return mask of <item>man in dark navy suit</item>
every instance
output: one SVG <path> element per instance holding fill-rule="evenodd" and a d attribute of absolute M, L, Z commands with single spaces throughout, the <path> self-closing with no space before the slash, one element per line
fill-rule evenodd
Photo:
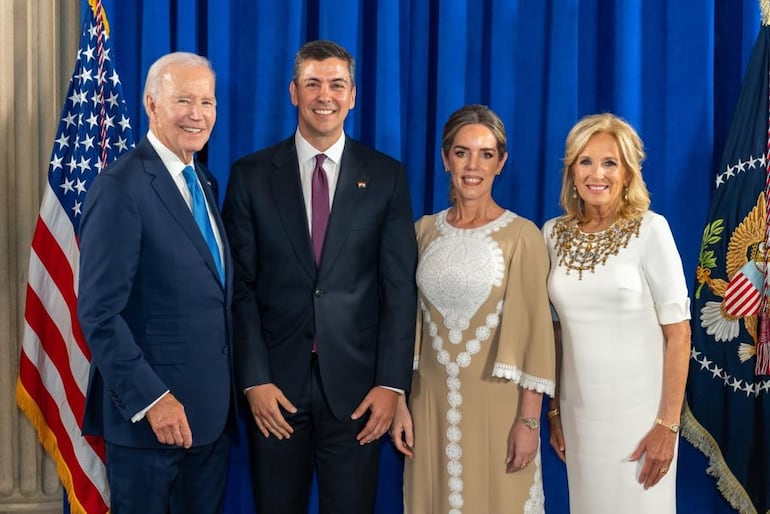
<path fill-rule="evenodd" d="M 412 367 L 416 308 L 416 243 L 406 174 L 399 162 L 346 136 L 342 123 L 355 104 L 354 62 L 347 50 L 330 41 L 312 41 L 297 52 L 289 94 L 298 111 L 298 128 L 294 135 L 275 146 L 244 157 L 233 165 L 223 213 L 236 267 L 233 305 L 236 378 L 246 395 L 254 421 L 249 431 L 254 493 L 260 514 L 306 514 L 313 469 L 317 472 L 321 513 L 362 514 L 374 511 L 379 449 L 378 439 L 390 426 L 399 395 L 409 388 Z"/>
<path fill-rule="evenodd" d="M 88 191 L 80 227 L 80 279 L 78 305 L 79 317 L 92 357 L 83 432 L 103 436 L 106 442 L 106 467 L 111 493 L 110 507 L 113 514 L 220 513 L 226 477 L 233 398 L 230 351 L 232 270 L 229 249 L 216 203 L 216 184 L 211 174 L 193 157 L 207 142 L 216 119 L 215 76 L 207 58 L 180 52 L 163 56 L 148 70 L 144 98 L 151 130 L 136 147 L 102 172 Z"/>

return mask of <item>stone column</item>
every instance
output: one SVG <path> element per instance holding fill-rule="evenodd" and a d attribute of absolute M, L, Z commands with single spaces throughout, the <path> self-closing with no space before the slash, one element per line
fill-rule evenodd
<path fill-rule="evenodd" d="M 53 462 L 45 453 L 30 423 L 16 406 L 15 385 L 18 374 L 19 350 L 23 336 L 25 295 L 30 241 L 38 213 L 56 128 L 77 52 L 80 23 L 80 0 L 0 0 L 0 278 L 0 409 L 0 512 L 52 514 L 62 512 L 62 491 Z"/>

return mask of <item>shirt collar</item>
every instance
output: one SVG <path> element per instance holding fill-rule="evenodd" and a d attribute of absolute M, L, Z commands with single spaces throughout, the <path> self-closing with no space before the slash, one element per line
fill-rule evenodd
<path fill-rule="evenodd" d="M 172 176 L 172 177 L 176 177 L 180 175 L 185 167 L 189 165 L 194 167 L 194 159 L 189 163 L 185 163 L 175 154 L 159 140 L 157 136 L 150 130 L 147 131 L 147 139 L 159 156 L 164 165 Z"/>
<path fill-rule="evenodd" d="M 336 142 L 323 152 L 313 147 L 301 134 L 298 128 L 295 134 L 295 143 L 298 159 L 301 164 L 306 163 L 314 159 L 317 154 L 322 153 L 326 155 L 327 159 L 338 165 L 341 161 L 341 157 L 343 152 L 346 138 L 344 130 Z"/>

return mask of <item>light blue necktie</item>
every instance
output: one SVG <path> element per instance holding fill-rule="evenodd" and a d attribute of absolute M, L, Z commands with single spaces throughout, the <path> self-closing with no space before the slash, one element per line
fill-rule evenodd
<path fill-rule="evenodd" d="M 192 166 L 186 166 L 183 171 L 183 175 L 187 186 L 192 198 L 192 212 L 195 220 L 205 239 L 211 253 L 214 259 L 221 282 L 224 284 L 224 271 L 216 239 L 209 218 L 206 206 L 206 201 L 202 191 L 198 184 L 197 176 Z"/>

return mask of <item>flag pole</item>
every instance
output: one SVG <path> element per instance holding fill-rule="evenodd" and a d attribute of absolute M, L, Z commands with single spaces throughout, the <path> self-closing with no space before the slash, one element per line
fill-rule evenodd
<path fill-rule="evenodd" d="M 770 86 L 768 92 L 767 134 L 766 155 L 766 179 L 765 190 L 766 206 L 765 227 L 763 256 L 764 274 L 763 292 L 759 314 L 759 332 L 756 345 L 756 353 L 755 376 L 770 375 L 770 316 L 768 312 L 768 293 L 770 289 L 770 271 L 768 263 L 770 244 Z M 760 6 L 762 25 L 766 26 L 770 25 L 770 0 L 760 0 Z M 768 82 L 770 85 L 770 73 L 768 73 Z"/>
<path fill-rule="evenodd" d="M 102 5 L 102 0 L 88 0 L 88 3 L 92 10 L 97 21 L 100 21 L 103 26 L 104 37 L 109 37 L 109 24 L 107 18 L 106 13 Z M 761 0 L 764 2 L 770 2 L 770 0 Z"/>

